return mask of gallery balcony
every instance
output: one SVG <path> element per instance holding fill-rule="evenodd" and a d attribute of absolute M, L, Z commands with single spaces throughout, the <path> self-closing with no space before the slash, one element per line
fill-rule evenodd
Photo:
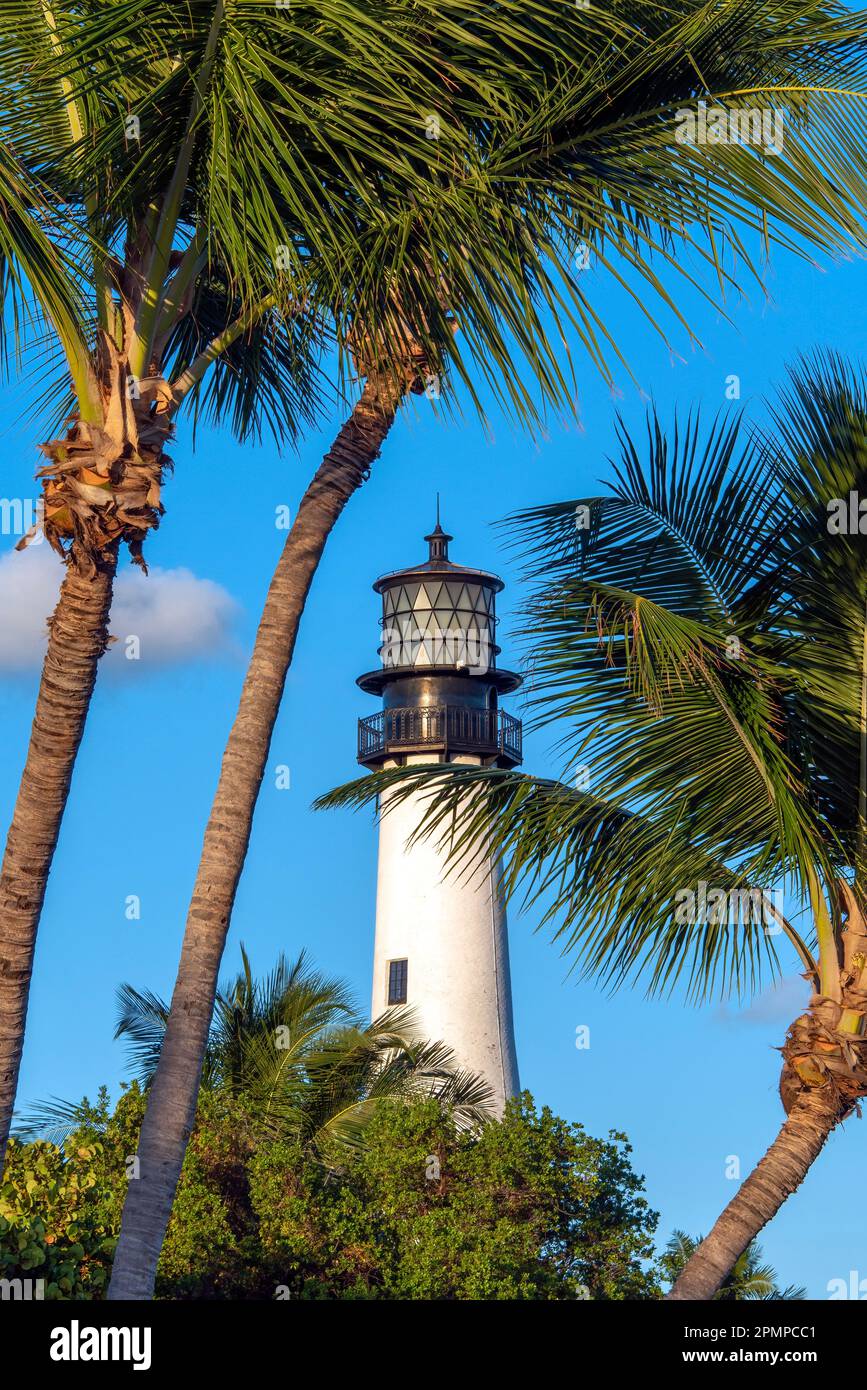
<path fill-rule="evenodd" d="M 484 760 L 497 758 L 505 766 L 516 766 L 522 759 L 522 722 L 502 710 L 489 710 L 443 704 L 388 708 L 358 720 L 358 761 L 366 766 L 374 766 L 392 757 L 426 753 L 442 755 L 471 754 Z"/>

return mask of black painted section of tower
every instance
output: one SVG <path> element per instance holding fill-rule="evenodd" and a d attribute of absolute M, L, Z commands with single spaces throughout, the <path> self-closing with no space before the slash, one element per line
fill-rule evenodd
<path fill-rule="evenodd" d="M 359 721 L 358 761 L 369 768 L 419 752 L 447 758 L 465 752 L 501 766 L 514 766 L 521 761 L 521 723 L 499 708 L 499 695 L 518 689 L 522 679 L 517 673 L 497 668 L 495 595 L 504 587 L 502 579 L 491 573 L 454 564 L 448 557 L 449 537 L 437 521 L 434 531 L 425 538 L 430 549 L 427 562 L 382 576 L 373 586 L 383 599 L 381 667 L 358 678 L 360 688 L 382 698 L 382 711 Z"/>

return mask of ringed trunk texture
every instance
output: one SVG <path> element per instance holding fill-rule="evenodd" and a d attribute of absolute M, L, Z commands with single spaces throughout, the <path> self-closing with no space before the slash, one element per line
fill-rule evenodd
<path fill-rule="evenodd" d="M 831 1086 L 826 1086 L 799 1094 L 777 1137 L 757 1166 L 743 1184 L 691 1258 L 667 1298 L 675 1300 L 711 1300 L 747 1246 L 773 1217 L 789 1195 L 798 1188 L 841 1116 L 839 1101 Z"/>
<path fill-rule="evenodd" d="M 37 472 L 43 488 L 43 521 L 18 543 L 17 550 L 28 546 L 37 529 L 68 566 L 56 609 L 49 622 L 49 637 L 29 747 L 0 874 L 0 1170 L 2 1174 L 20 1064 L 36 934 L 49 873 L 96 678 L 98 661 L 108 646 L 108 621 L 120 545 L 125 542 L 134 561 L 144 566 L 141 554 L 143 541 L 158 524 L 163 511 L 160 498 L 163 472 L 171 464 L 163 450 L 172 428 L 159 380 L 151 377 L 135 402 L 128 397 L 125 365 L 115 347 L 103 344 L 106 355 L 101 381 L 104 427 L 77 418 L 63 436 L 40 445 L 48 461 Z"/>
<path fill-rule="evenodd" d="M 57 606 L 49 622 L 49 635 L 28 751 L 0 872 L 0 1176 L 3 1168 L 19 1072 L 37 929 L 53 856 L 97 674 L 97 665 L 108 644 L 108 622 L 117 558 L 116 546 L 89 578 L 70 566 L 63 581 Z"/>
<path fill-rule="evenodd" d="M 236 715 L 223 758 L 187 920 L 178 973 L 158 1066 L 150 1091 L 138 1148 L 139 1178 L 129 1182 L 108 1296 L 112 1300 L 147 1300 L 153 1296 L 158 1261 L 194 1117 L 222 955 L 251 832 L 253 816 L 270 749 L 272 735 L 307 595 L 327 540 L 348 499 L 362 484 L 390 429 L 407 384 L 381 385 L 370 380 L 306 491 L 270 585 Z"/>
<path fill-rule="evenodd" d="M 814 993 L 806 1010 L 789 1028 L 784 1046 L 780 1096 L 788 1117 L 775 1140 L 692 1256 L 667 1298 L 678 1300 L 711 1300 L 746 1248 L 801 1183 L 836 1125 L 848 1117 L 867 1093 L 867 929 L 860 901 L 847 881 L 836 884 L 845 921 L 837 959 L 840 970 L 836 998 Z"/>

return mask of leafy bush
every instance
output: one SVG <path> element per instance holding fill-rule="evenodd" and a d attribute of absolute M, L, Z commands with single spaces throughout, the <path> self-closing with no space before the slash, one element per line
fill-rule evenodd
<path fill-rule="evenodd" d="M 136 1084 L 122 1095 L 113 1115 L 110 1111 L 107 1090 L 102 1087 L 96 1107 L 83 1102 L 86 1122 L 71 1136 L 62 1149 L 43 1140 L 26 1144 L 10 1140 L 0 1194 L 0 1277 L 42 1280 L 44 1299 L 92 1299 L 102 1297 L 107 1286 L 116 1241 L 125 1181 L 125 1155 L 133 1155 L 145 1100 Z"/>
<path fill-rule="evenodd" d="M 656 1217 L 647 1204 L 622 1134 L 600 1141 L 535 1105 L 528 1094 L 510 1103 L 505 1118 L 474 1133 L 462 1132 L 436 1100 L 379 1104 L 361 1148 L 326 1165 L 293 1141 L 269 1136 L 235 1098 L 216 1092 L 202 1096 L 160 1264 L 157 1294 L 161 1298 L 306 1299 L 616 1299 L 658 1297 L 659 1289 L 651 1260 Z M 111 1114 L 105 1092 L 61 1149 L 44 1141 L 12 1144 L 0 1199 L 0 1268 L 4 1274 L 46 1279 L 45 1298 L 103 1297 L 143 1106 L 142 1092 L 134 1085 L 126 1090 Z"/>

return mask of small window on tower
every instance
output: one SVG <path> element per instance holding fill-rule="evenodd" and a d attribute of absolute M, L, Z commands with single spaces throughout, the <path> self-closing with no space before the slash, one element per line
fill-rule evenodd
<path fill-rule="evenodd" d="M 408 959 L 389 961 L 388 996 L 388 1004 L 393 1005 L 406 1003 L 407 997 Z"/>

